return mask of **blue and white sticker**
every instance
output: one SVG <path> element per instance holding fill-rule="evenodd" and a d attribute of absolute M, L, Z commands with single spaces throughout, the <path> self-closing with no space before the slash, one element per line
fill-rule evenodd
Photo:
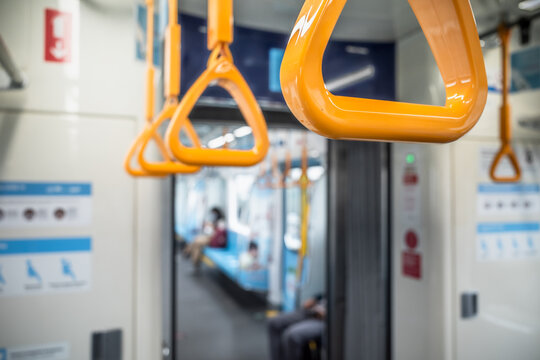
<path fill-rule="evenodd" d="M 70 347 L 68 343 L 52 343 L 50 344 L 34 345 L 18 347 L 0 348 L 0 360 L 66 360 L 70 359 Z"/>
<path fill-rule="evenodd" d="M 88 291 L 91 286 L 91 262 L 92 240 L 88 237 L 77 237 L 75 238 L 11 239 L 0 239 L 0 296 L 16 296 L 69 291 Z"/>
<path fill-rule="evenodd" d="M 88 226 L 92 221 L 92 185 L 88 183 L 44 182 L 10 182 L 0 181 L 0 229 L 5 228 L 65 227 Z"/>
<path fill-rule="evenodd" d="M 487 222 L 477 224 L 477 261 L 500 261 L 536 259 L 540 259 L 540 223 L 536 222 Z"/>

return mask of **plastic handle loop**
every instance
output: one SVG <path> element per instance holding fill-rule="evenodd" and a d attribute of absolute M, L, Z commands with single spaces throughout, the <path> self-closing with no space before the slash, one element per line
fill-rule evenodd
<path fill-rule="evenodd" d="M 291 34 L 283 59 L 280 78 L 284 97 L 292 112 L 304 126 L 323 136 L 336 139 L 428 142 L 443 143 L 456 140 L 469 131 L 477 122 L 484 108 L 487 96 L 487 81 L 482 53 L 475 22 L 469 2 L 465 0 L 408 0 L 419 22 L 432 50 L 446 88 L 446 106 L 437 106 L 337 96 L 326 89 L 322 73 L 322 62 L 325 49 L 337 21 L 347 0 L 306 0 Z"/>
<path fill-rule="evenodd" d="M 181 101 L 167 129 L 166 138 L 169 149 L 178 160 L 187 164 L 196 165 L 223 166 L 251 166 L 257 164 L 266 156 L 269 146 L 266 123 L 261 110 L 247 83 L 234 64 L 228 45 L 233 41 L 233 31 L 232 0 L 209 0 L 208 35 L 208 46 L 212 51 L 210 55 L 206 69 L 187 92 Z M 252 129 L 254 144 L 253 148 L 249 150 L 225 149 L 213 149 L 189 147 L 182 144 L 178 135 L 179 131 L 187 126 L 189 114 L 204 91 L 210 84 L 220 86 L 228 92 L 236 102 L 247 123 Z"/>
<path fill-rule="evenodd" d="M 508 100 L 509 84 L 509 73 L 510 61 L 509 45 L 510 41 L 511 29 L 503 24 L 499 28 L 499 35 L 501 39 L 502 55 L 502 103 L 500 111 L 500 131 L 501 147 L 492 164 L 490 170 L 490 176 L 493 181 L 498 182 L 517 182 L 521 180 L 521 169 L 519 162 L 511 145 L 512 132 L 509 99 Z M 514 176 L 505 177 L 497 176 L 496 171 L 504 156 L 508 156 L 514 170 Z"/>
<path fill-rule="evenodd" d="M 131 166 L 131 160 L 137 152 L 140 152 L 142 140 L 139 135 L 133 142 L 129 149 L 124 161 L 124 167 L 126 171 L 132 176 L 139 177 L 163 177 L 169 174 L 168 172 L 164 172 L 160 171 L 152 172 L 142 169 L 136 169 Z M 165 158 L 170 160 L 167 148 L 166 148 L 162 138 L 157 134 L 152 134 L 154 135 L 150 137 L 156 142 L 160 152 Z"/>
<path fill-rule="evenodd" d="M 490 171 L 490 176 L 493 181 L 498 182 L 516 182 L 520 181 L 521 177 L 521 169 L 517 158 L 510 144 L 503 144 L 496 156 L 491 166 Z M 501 177 L 496 175 L 496 171 L 498 167 L 504 156 L 508 157 L 513 167 L 514 171 L 514 176 L 506 177 Z"/>
<path fill-rule="evenodd" d="M 146 36 L 147 40 L 146 55 L 146 81 L 145 96 L 146 100 L 145 105 L 145 118 L 148 126 L 151 122 L 154 115 L 154 84 L 153 50 L 154 22 L 154 0 L 146 0 L 147 10 L 147 32 Z M 148 176 L 154 176 L 161 177 L 167 175 L 167 174 L 161 172 L 151 173 L 142 169 L 136 169 L 131 166 L 131 160 L 134 155 L 140 148 L 141 142 L 137 137 L 130 147 L 124 161 L 124 167 L 127 173 L 135 177 Z M 156 134 L 153 138 L 157 145 L 162 156 L 168 158 L 168 151 L 161 137 Z"/>
<path fill-rule="evenodd" d="M 221 166 L 251 166 L 257 164 L 265 157 L 269 147 L 266 124 L 261 110 L 247 83 L 228 56 L 221 56 L 215 60 L 211 60 L 208 67 L 187 92 L 181 101 L 172 119 L 166 134 L 166 140 L 172 153 L 178 160 L 187 164 Z M 253 131 L 254 145 L 251 150 L 223 149 L 212 149 L 188 147 L 182 144 L 178 136 L 179 130 L 187 125 L 189 114 L 202 94 L 209 84 L 214 82 L 228 92 L 236 102 L 244 118 Z"/>
<path fill-rule="evenodd" d="M 147 113 L 148 124 L 131 146 L 125 163 L 126 170 L 132 156 L 138 151 L 138 160 L 142 170 L 133 171 L 138 176 L 164 176 L 173 173 L 191 174 L 200 170 L 200 166 L 192 166 L 173 161 L 161 137 L 157 132 L 160 125 L 172 116 L 177 106 L 176 98 L 180 92 L 180 27 L 177 23 L 178 14 L 176 0 L 169 0 L 169 23 L 165 35 L 165 61 L 164 72 L 166 101 L 164 107 L 156 119 L 152 123 L 153 103 L 152 104 L 152 113 Z M 155 141 L 159 148 L 164 161 L 159 162 L 150 162 L 145 159 L 144 153 L 151 139 Z M 152 103 L 154 94 L 153 83 L 153 67 L 152 58 L 153 46 L 148 46 L 147 62 L 152 71 L 152 75 L 147 84 L 147 99 L 152 98 Z M 190 122 L 185 128 L 189 138 L 194 146 L 200 146 L 200 142 Z M 153 0 L 148 0 L 148 13 L 152 5 L 152 17 L 148 19 L 148 29 L 149 39 L 153 38 Z"/>
<path fill-rule="evenodd" d="M 177 108 L 177 104 L 174 102 L 167 102 L 164 108 L 151 125 L 147 127 L 140 137 L 141 149 L 138 154 L 138 162 L 145 171 L 157 173 L 164 172 L 169 174 L 173 173 L 190 174 L 196 173 L 200 170 L 200 166 L 188 165 L 181 162 L 174 161 L 167 157 L 166 156 L 165 161 L 157 162 L 150 162 L 145 159 L 144 152 L 151 138 L 156 135 L 160 125 L 166 120 L 171 118 Z M 200 143 L 197 135 L 189 120 L 184 124 L 184 128 L 193 146 L 200 147 Z"/>

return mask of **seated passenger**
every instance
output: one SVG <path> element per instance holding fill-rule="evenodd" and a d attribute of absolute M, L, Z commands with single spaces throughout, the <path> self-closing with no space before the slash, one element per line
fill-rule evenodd
<path fill-rule="evenodd" d="M 249 243 L 247 251 L 241 253 L 239 259 L 239 265 L 242 270 L 257 270 L 261 268 L 258 258 L 259 255 L 258 250 L 258 245 L 255 241 L 251 240 Z"/>
<path fill-rule="evenodd" d="M 326 299 L 321 295 L 306 301 L 303 305 L 302 309 L 291 313 L 285 313 L 277 316 L 269 320 L 268 325 L 269 329 L 271 360 L 302 360 L 308 358 L 310 343 L 314 342 L 320 345 L 325 326 L 326 308 Z"/>
<path fill-rule="evenodd" d="M 203 253 L 204 248 L 208 246 L 216 248 L 224 248 L 227 244 L 227 234 L 225 218 L 223 211 L 217 207 L 213 207 L 210 212 L 210 222 L 206 222 L 203 226 L 202 233 L 196 236 L 192 243 L 187 245 L 184 250 L 185 255 L 190 256 L 196 269 L 199 268 Z"/>

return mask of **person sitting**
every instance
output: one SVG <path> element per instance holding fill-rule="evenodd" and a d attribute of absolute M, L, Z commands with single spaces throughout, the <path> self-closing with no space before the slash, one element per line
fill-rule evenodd
<path fill-rule="evenodd" d="M 213 207 L 210 211 L 210 222 L 206 222 L 203 226 L 202 233 L 196 236 L 192 243 L 187 245 L 184 249 L 184 254 L 190 256 L 196 269 L 199 269 L 204 249 L 207 246 L 218 248 L 224 248 L 227 244 L 227 234 L 225 218 L 223 211 L 217 207 Z"/>
<path fill-rule="evenodd" d="M 239 261 L 240 268 L 243 270 L 257 270 L 261 268 L 258 257 L 259 256 L 258 249 L 258 245 L 255 241 L 251 240 L 248 246 L 248 250 L 240 254 Z"/>
<path fill-rule="evenodd" d="M 273 318 L 268 321 L 268 327 L 270 342 L 270 351 L 272 360 L 301 360 L 305 359 L 308 353 L 309 345 L 312 341 L 320 345 L 325 326 L 326 310 L 326 301 L 322 294 L 306 301 L 300 310 L 279 315 Z"/>

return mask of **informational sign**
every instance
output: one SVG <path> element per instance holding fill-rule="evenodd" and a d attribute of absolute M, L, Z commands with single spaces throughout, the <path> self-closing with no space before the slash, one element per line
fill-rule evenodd
<path fill-rule="evenodd" d="M 531 215 L 540 214 L 540 185 L 536 184 L 479 184 L 477 192 L 477 214 L 480 216 L 510 215 L 518 213 L 522 215 Z"/>
<path fill-rule="evenodd" d="M 147 7 L 138 3 L 136 10 L 136 27 L 135 31 L 136 39 L 136 59 L 142 61 L 146 61 L 147 38 Z M 160 49 L 161 39 L 160 41 L 161 35 L 159 27 L 159 17 L 156 13 L 154 16 L 154 28 L 153 51 L 153 62 L 155 66 L 161 66 L 161 54 Z"/>
<path fill-rule="evenodd" d="M 27 182 L 0 182 L 0 229 L 5 228 L 65 227 L 84 226 L 91 224 L 92 220 L 92 187 L 90 183 L 49 183 Z"/>
<path fill-rule="evenodd" d="M 533 89 L 540 89 L 540 46 L 535 46 L 516 52 L 511 55 L 512 79 L 512 91 L 525 91 Z"/>
<path fill-rule="evenodd" d="M 45 9 L 45 28 L 44 51 L 44 57 L 45 61 L 62 63 L 71 62 L 72 56 L 72 14 L 68 12 L 63 12 L 53 9 Z"/>
<path fill-rule="evenodd" d="M 281 48 L 271 48 L 269 51 L 269 80 L 268 78 L 269 90 L 272 92 L 281 92 L 280 75 L 280 69 L 282 60 L 284 55 L 285 49 Z"/>
<path fill-rule="evenodd" d="M 422 275 L 422 255 L 419 250 L 419 239 L 417 233 L 413 230 L 409 230 L 405 235 L 405 243 L 406 247 L 402 252 L 402 274 L 405 276 L 417 279 L 421 279 Z"/>
<path fill-rule="evenodd" d="M 8 296 L 25 295 L 69 291 L 84 291 L 90 289 L 91 281 L 91 239 L 87 237 L 81 238 L 18 239 L 0 239 L 0 296 Z"/>
<path fill-rule="evenodd" d="M 54 344 L 49 344 L 29 346 L 13 348 L 0 348 L 0 360 L 66 360 L 70 359 L 70 348 L 68 343 L 52 343 Z"/>
<path fill-rule="evenodd" d="M 477 261 L 488 261 L 540 259 L 540 223 L 536 222 L 514 222 L 494 223 L 481 223 L 477 225 Z"/>

